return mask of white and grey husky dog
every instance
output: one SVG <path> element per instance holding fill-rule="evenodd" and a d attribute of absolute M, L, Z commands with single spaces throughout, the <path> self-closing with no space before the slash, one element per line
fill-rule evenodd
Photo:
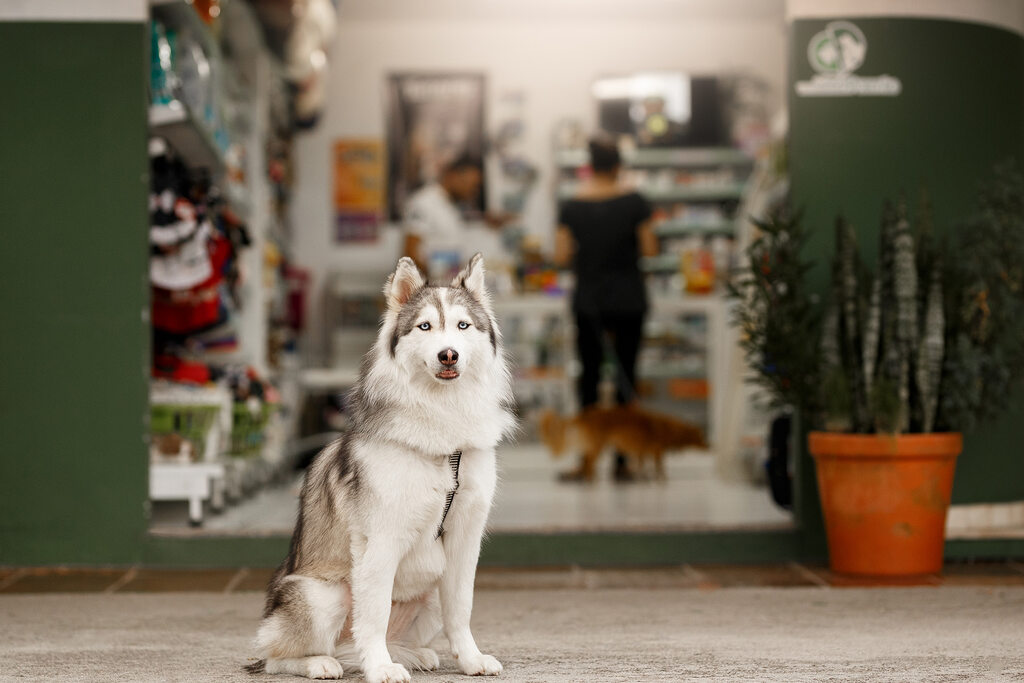
<path fill-rule="evenodd" d="M 369 683 L 410 682 L 407 667 L 434 670 L 440 661 L 429 645 L 443 628 L 458 666 L 467 675 L 496 675 L 503 669 L 497 659 L 480 651 L 470 630 L 475 572 L 483 534 L 496 486 L 495 445 L 514 429 L 510 376 L 484 280 L 483 260 L 478 253 L 448 286 L 427 286 L 413 262 L 403 257 L 384 286 L 387 307 L 375 345 L 364 358 L 360 379 L 351 396 L 353 419 L 350 432 L 317 455 L 306 476 L 290 551 L 268 587 L 265 609 L 256 643 L 262 660 L 247 669 L 327 679 L 341 678 L 344 664 L 358 666 Z"/>

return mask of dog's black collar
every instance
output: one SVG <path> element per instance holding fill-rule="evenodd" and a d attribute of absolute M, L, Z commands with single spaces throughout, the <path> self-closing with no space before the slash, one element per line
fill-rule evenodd
<path fill-rule="evenodd" d="M 459 488 L 459 470 L 462 453 L 462 450 L 457 450 L 447 457 L 454 479 L 454 487 L 447 492 L 446 497 L 445 506 L 435 539 L 441 539 L 445 533 L 444 524 L 445 520 L 449 512 L 455 496 Z"/>

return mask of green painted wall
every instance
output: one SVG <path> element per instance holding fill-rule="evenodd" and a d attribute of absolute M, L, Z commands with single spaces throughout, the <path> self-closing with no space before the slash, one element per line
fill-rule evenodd
<path fill-rule="evenodd" d="M 148 333 L 141 314 L 148 308 L 147 275 L 146 43 L 144 23 L 26 23 L 0 23 L 0 321 L 0 564 L 65 562 L 120 563 L 138 560 L 145 528 L 147 450 L 143 440 L 147 399 Z"/>
<path fill-rule="evenodd" d="M 970 212 L 978 181 L 988 176 L 994 163 L 1012 156 L 1024 162 L 1024 40 L 1017 34 L 994 27 L 950 21 L 906 18 L 856 19 L 852 21 L 864 32 L 868 46 L 865 61 L 856 73 L 865 77 L 889 73 L 902 81 L 902 93 L 895 97 L 798 97 L 793 85 L 814 75 L 806 54 L 809 41 L 829 20 L 799 20 L 792 23 L 789 57 L 790 158 L 795 206 L 805 208 L 805 220 L 816 229 L 808 248 L 820 262 L 811 276 L 814 285 L 823 292 L 829 273 L 835 215 L 842 211 L 854 224 L 865 256 L 874 265 L 882 199 L 906 192 L 913 209 L 922 187 L 929 189 L 937 228 L 947 229 Z M 1024 392 L 1007 400 L 1008 412 L 1002 419 L 967 434 L 954 486 L 954 503 L 1024 500 Z M 803 518 L 812 518 L 819 508 L 811 461 L 805 451 L 800 462 Z"/>

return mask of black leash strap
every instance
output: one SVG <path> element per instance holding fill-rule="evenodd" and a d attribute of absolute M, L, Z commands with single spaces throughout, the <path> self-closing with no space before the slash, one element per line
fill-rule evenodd
<path fill-rule="evenodd" d="M 444 534 L 444 522 L 449 512 L 455 496 L 459 488 L 459 470 L 462 453 L 461 449 L 456 451 L 448 456 L 449 463 L 454 479 L 454 487 L 447 492 L 444 510 L 442 516 L 438 529 L 436 537 L 438 539 L 442 538 Z"/>

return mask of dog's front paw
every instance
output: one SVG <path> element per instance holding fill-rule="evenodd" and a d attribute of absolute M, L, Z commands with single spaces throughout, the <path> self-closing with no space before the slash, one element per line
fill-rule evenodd
<path fill-rule="evenodd" d="M 341 679 L 343 674 L 343 669 L 341 664 L 334 657 L 328 656 L 312 656 L 304 659 L 305 669 L 304 673 L 307 678 L 314 679 Z M 299 673 L 303 673 L 300 668 Z M 292 671 L 288 673 L 296 673 Z"/>
<path fill-rule="evenodd" d="M 435 671 L 439 666 L 439 658 L 437 654 L 433 649 L 427 648 L 418 648 L 413 651 L 417 660 L 417 664 L 422 670 L 429 671 Z"/>
<path fill-rule="evenodd" d="M 386 665 L 374 668 L 365 672 L 364 676 L 367 683 L 411 683 L 411 678 L 409 673 L 402 664 L 392 663 Z"/>
<path fill-rule="evenodd" d="M 502 665 L 495 657 L 481 653 L 478 657 L 461 657 L 457 660 L 462 671 L 467 675 L 475 676 L 480 675 L 495 676 L 501 673 L 503 669 Z"/>

